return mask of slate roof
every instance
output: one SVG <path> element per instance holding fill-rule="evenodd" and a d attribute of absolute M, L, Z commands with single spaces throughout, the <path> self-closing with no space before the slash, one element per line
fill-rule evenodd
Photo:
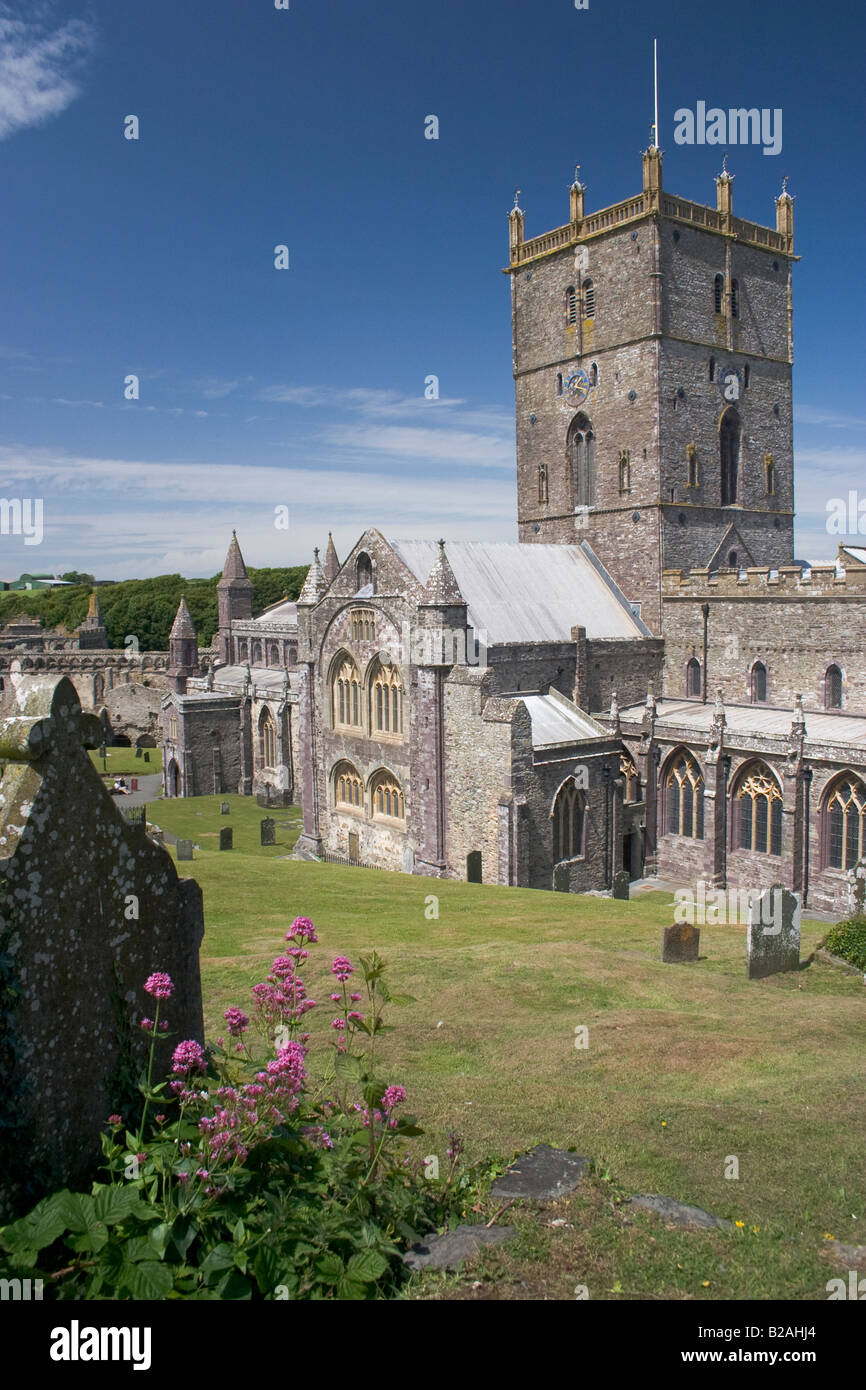
<path fill-rule="evenodd" d="M 804 712 L 807 745 L 847 744 L 866 749 L 866 716 L 829 712 L 812 711 L 807 708 Z M 725 704 L 726 730 L 730 733 L 752 734 L 773 737 L 787 737 L 790 733 L 794 715 L 794 709 L 769 706 Z M 656 729 L 666 724 L 705 732 L 711 728 L 714 714 L 714 702 L 667 699 L 657 700 Z M 622 722 L 641 722 L 645 711 L 644 701 L 619 711 Z"/>
<path fill-rule="evenodd" d="M 522 700 L 530 715 L 532 726 L 532 748 L 539 748 L 611 737 L 610 732 L 555 691 L 545 695 L 521 696 Z"/>
<path fill-rule="evenodd" d="M 495 543 L 448 541 L 447 555 L 455 580 L 468 606 L 468 622 L 478 631 L 486 631 L 488 644 L 510 642 L 569 641 L 573 626 L 585 626 L 587 638 L 638 639 L 653 635 L 640 619 L 633 615 L 627 601 L 585 541 L 579 546 L 525 543 Z M 388 537 L 388 543 L 421 584 L 425 586 L 440 552 L 437 542 L 428 540 L 395 540 Z"/>

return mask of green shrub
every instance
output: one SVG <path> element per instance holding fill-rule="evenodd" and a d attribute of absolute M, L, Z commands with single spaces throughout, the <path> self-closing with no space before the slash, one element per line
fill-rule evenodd
<path fill-rule="evenodd" d="M 866 916 L 858 916 L 839 923 L 828 933 L 824 940 L 823 945 L 826 950 L 866 972 Z"/>

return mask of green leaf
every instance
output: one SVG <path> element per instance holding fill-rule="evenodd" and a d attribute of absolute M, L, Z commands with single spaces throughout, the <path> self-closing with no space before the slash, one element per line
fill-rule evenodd
<path fill-rule="evenodd" d="M 316 1273 L 320 1281 L 329 1284 L 335 1284 L 342 1278 L 344 1271 L 344 1265 L 342 1259 L 333 1252 L 327 1252 L 317 1263 L 315 1267 Z"/>
<path fill-rule="evenodd" d="M 339 1081 L 346 1083 L 359 1081 L 362 1074 L 362 1066 L 360 1060 L 351 1053 L 336 1053 L 334 1063 L 336 1076 Z"/>
<path fill-rule="evenodd" d="M 366 1283 L 372 1283 L 381 1278 L 388 1268 L 388 1261 L 378 1252 L 372 1249 L 368 1249 L 351 1256 L 347 1268 L 347 1277 Z"/>
<path fill-rule="evenodd" d="M 25 1216 L 8 1226 L 3 1233 L 3 1241 L 7 1249 L 14 1250 L 20 1247 L 28 1247 L 36 1252 L 52 1244 L 67 1228 L 67 1222 L 63 1200 L 72 1194 L 65 1190 L 43 1199 Z"/>
<path fill-rule="evenodd" d="M 122 1247 L 126 1262 L 132 1264 L 144 1261 L 153 1261 L 155 1257 L 155 1251 L 148 1238 L 144 1236 L 140 1236 L 125 1241 Z"/>
<path fill-rule="evenodd" d="M 243 1219 L 239 1218 L 233 1230 L 233 1240 L 236 1245 L 243 1245 L 245 1238 L 245 1229 Z"/>
<path fill-rule="evenodd" d="M 165 1222 L 161 1222 L 151 1227 L 147 1238 L 158 1254 L 159 1258 L 163 1258 L 171 1233 L 171 1226 Z"/>
<path fill-rule="evenodd" d="M 190 1246 L 198 1233 L 198 1229 L 193 1222 L 183 1217 L 177 1217 L 174 1222 L 171 1231 L 173 1242 L 181 1259 L 184 1259 Z"/>
<path fill-rule="evenodd" d="M 390 996 L 390 1002 L 397 1006 L 404 1006 L 418 1001 L 415 997 L 407 994 L 395 994 Z"/>
<path fill-rule="evenodd" d="M 249 1300 L 252 1296 L 252 1286 L 249 1280 L 241 1275 L 237 1270 L 233 1269 L 225 1277 L 218 1286 L 217 1292 L 220 1299 L 235 1300 Z"/>
<path fill-rule="evenodd" d="M 344 1300 L 359 1301 L 365 1299 L 367 1290 L 365 1284 L 354 1280 L 347 1276 L 340 1279 L 337 1286 L 337 1295 L 339 1299 Z"/>
<path fill-rule="evenodd" d="M 234 1251 L 232 1246 L 226 1243 L 220 1243 L 209 1251 L 201 1265 L 202 1275 L 207 1279 L 216 1272 L 232 1267 L 234 1263 Z"/>
<path fill-rule="evenodd" d="M 141 1206 L 138 1188 L 125 1185 L 100 1186 L 94 1190 L 93 1201 L 96 1218 L 107 1226 L 120 1223 Z"/>
<path fill-rule="evenodd" d="M 144 1260 L 137 1263 L 125 1265 L 122 1272 L 122 1281 L 136 1300 L 155 1300 L 164 1299 L 173 1288 L 173 1277 L 170 1267 L 155 1260 Z"/>

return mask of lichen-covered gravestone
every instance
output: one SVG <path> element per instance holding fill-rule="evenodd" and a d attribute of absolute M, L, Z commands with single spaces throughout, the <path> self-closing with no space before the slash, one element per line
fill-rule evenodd
<path fill-rule="evenodd" d="M 6 1016 L 0 1036 L 0 1132 L 5 1140 L 0 1175 L 0 1222 L 32 1203 L 50 1187 L 85 1181 L 102 1154 L 98 1136 L 109 1114 L 121 1109 L 123 1073 L 135 1077 L 145 1062 L 148 1034 L 139 1028 L 142 1015 L 152 1014 L 153 1001 L 141 988 L 154 971 L 169 974 L 175 987 L 165 1010 L 173 1039 L 158 1040 L 157 1069 L 163 1075 L 170 1069 L 171 1049 L 180 1038 L 203 1039 L 199 948 L 203 933 L 202 892 L 194 879 L 180 879 L 169 854 L 126 823 L 84 749 L 99 746 L 103 730 L 96 716 L 84 714 L 72 682 L 23 678 L 15 689 L 15 713 L 0 722 L 0 1002 Z"/>
<path fill-rule="evenodd" d="M 178 861 L 193 861 L 193 844 L 191 840 L 185 839 L 178 839 L 176 847 L 177 857 Z"/>
<path fill-rule="evenodd" d="M 681 923 L 663 929 L 662 940 L 662 963 L 688 963 L 697 962 L 699 958 L 700 929 L 691 924 Z"/>
<path fill-rule="evenodd" d="M 630 895 L 630 877 L 627 871 L 623 870 L 619 870 L 613 875 L 612 890 L 612 897 L 617 900 L 628 900 Z"/>
<path fill-rule="evenodd" d="M 275 821 L 269 817 L 261 820 L 260 825 L 260 842 L 262 846 L 271 846 L 275 845 Z"/>
<path fill-rule="evenodd" d="M 772 974 L 798 970 L 800 961 L 800 926 L 801 910 L 798 896 L 780 885 L 774 885 L 759 896 L 753 897 L 750 904 L 747 940 L 747 974 L 749 979 L 763 978 Z"/>
<path fill-rule="evenodd" d="M 233 832 L 232 827 L 225 827 L 220 830 L 220 839 L 219 846 L 220 850 L 231 850 L 233 847 Z"/>
<path fill-rule="evenodd" d="M 221 801 L 221 815 L 230 815 L 230 803 L 226 801 Z"/>
<path fill-rule="evenodd" d="M 862 859 L 847 872 L 848 892 L 848 909 L 853 918 L 866 916 L 866 859 Z"/>

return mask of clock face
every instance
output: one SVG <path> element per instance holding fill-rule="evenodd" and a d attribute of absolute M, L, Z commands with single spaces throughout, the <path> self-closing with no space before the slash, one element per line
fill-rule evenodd
<path fill-rule="evenodd" d="M 578 406 L 584 403 L 590 391 L 590 382 L 587 373 L 581 368 L 574 368 L 568 374 L 564 382 L 564 398 L 570 406 Z"/>

